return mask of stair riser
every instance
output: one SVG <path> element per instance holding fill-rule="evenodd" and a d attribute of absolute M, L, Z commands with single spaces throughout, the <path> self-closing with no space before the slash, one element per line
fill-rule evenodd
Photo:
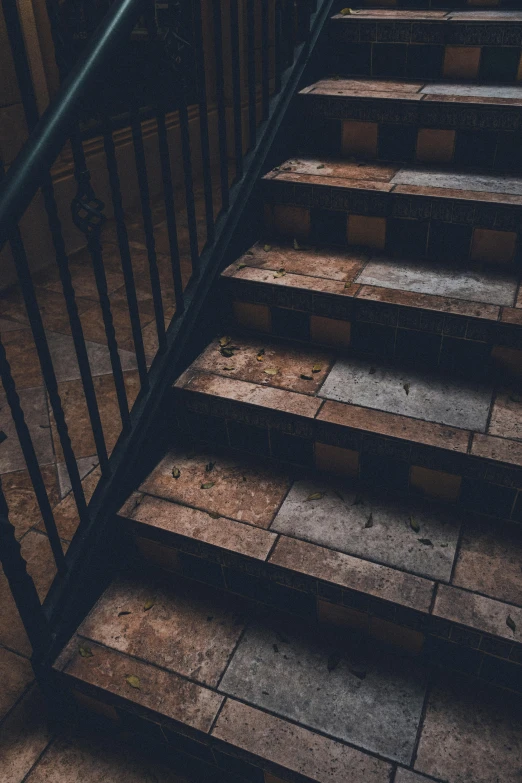
<path fill-rule="evenodd" d="M 452 164 L 460 168 L 490 169 L 513 174 L 522 171 L 522 108 L 495 106 L 478 107 L 450 102 L 438 104 L 434 101 L 402 101 L 394 99 L 333 99 L 327 96 L 309 94 L 301 96 L 299 109 L 310 121 L 300 149 L 301 154 L 337 157 L 355 157 L 373 160 Z"/>
<path fill-rule="evenodd" d="M 430 663 L 455 669 L 517 691 L 522 691 L 522 647 L 503 639 L 478 632 L 452 622 L 328 582 L 255 560 L 234 552 L 226 551 L 190 538 L 157 529 L 125 519 L 123 524 L 133 534 L 140 553 L 150 564 L 243 597 L 268 608 L 293 614 L 312 622 L 360 632 L 383 643 L 398 647 L 410 654 L 422 657 Z"/>
<path fill-rule="evenodd" d="M 406 192 L 379 192 L 370 188 L 361 189 L 328 185 L 328 178 L 324 176 L 325 183 L 294 182 L 280 178 L 264 181 L 265 213 L 267 228 L 273 235 L 310 242 L 314 244 L 359 247 L 385 251 L 388 255 L 448 263 L 457 262 L 482 262 L 508 265 L 520 262 L 520 244 L 521 206 L 495 203 L 495 193 L 489 202 L 465 196 L 453 199 L 426 192 L 427 188 Z"/>
<path fill-rule="evenodd" d="M 458 505 L 465 510 L 522 523 L 522 468 L 507 467 L 500 463 L 420 442 L 392 437 L 387 433 L 368 432 L 321 420 L 302 418 L 292 414 L 174 388 L 171 399 L 175 426 L 191 437 L 259 456 L 352 478 L 366 484 L 404 493 L 437 497 Z"/>
<path fill-rule="evenodd" d="M 403 361 L 439 368 L 449 372 L 478 378 L 504 371 L 518 376 L 522 375 L 522 325 L 420 309 L 377 301 L 383 290 L 375 289 L 375 301 L 342 295 L 315 294 L 306 290 L 274 283 L 254 283 L 251 279 L 223 278 L 224 293 L 230 303 L 230 317 L 232 322 L 249 331 L 300 342 L 331 347 L 356 354 Z"/>
<path fill-rule="evenodd" d="M 349 20 L 332 20 L 328 45 L 330 72 L 346 75 L 419 79 L 461 79 L 491 82 L 516 82 L 521 77 L 520 62 L 522 38 L 522 25 L 512 22 L 484 23 L 471 23 L 442 20 L 420 21 L 377 21 L 353 17 Z"/>

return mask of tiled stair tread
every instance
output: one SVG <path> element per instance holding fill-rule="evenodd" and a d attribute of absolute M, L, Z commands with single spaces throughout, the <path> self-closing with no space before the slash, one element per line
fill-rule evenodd
<path fill-rule="evenodd" d="M 154 722 L 193 741 L 234 755 L 239 751 L 254 755 L 256 766 L 285 777 L 285 770 L 294 771 L 320 783 L 340 783 L 352 778 L 361 783 L 384 783 L 390 779 L 392 762 L 412 766 L 431 674 L 425 664 L 353 638 L 339 643 L 339 633 L 316 632 L 297 620 L 248 611 L 248 622 L 242 602 L 224 598 L 213 588 L 190 589 L 180 580 L 171 585 L 142 574 L 128 574 L 116 581 L 105 593 L 66 648 L 55 667 L 73 687 Z M 133 688 L 127 678 L 135 676 Z M 516 756 L 521 742 L 515 741 Z M 254 758 L 241 754 L 247 762 Z M 419 768 L 430 772 L 430 765 Z M 429 713 L 424 725 L 432 721 Z"/>
<path fill-rule="evenodd" d="M 522 205 L 522 178 L 488 174 L 462 173 L 441 169 L 409 166 L 401 167 L 384 163 L 360 161 L 356 162 L 339 159 L 315 158 L 295 158 L 287 161 L 265 176 L 265 181 L 286 183 L 291 182 L 342 188 L 372 190 L 383 193 L 392 192 L 473 200 L 477 199 L 517 205 Z"/>
<path fill-rule="evenodd" d="M 522 23 L 522 11 L 516 10 L 467 10 L 463 11 L 441 10 L 400 10 L 375 8 L 377 9 L 353 9 L 351 14 L 336 14 L 333 19 L 348 23 L 359 18 L 374 18 L 386 20 L 408 21 L 431 20 L 435 21 L 442 20 L 447 21 L 488 23 L 503 22 Z"/>
<path fill-rule="evenodd" d="M 476 263 L 459 266 L 434 263 L 424 260 L 391 258 L 381 254 L 364 254 L 347 251 L 312 248 L 297 250 L 288 245 L 258 243 L 223 273 L 223 277 L 263 284 L 295 288 L 347 297 L 363 298 L 459 315 L 496 321 L 500 317 L 500 307 L 511 308 L 516 307 L 519 273 L 510 269 L 486 268 Z M 284 275 L 277 274 L 282 268 Z"/>
<path fill-rule="evenodd" d="M 522 87 L 517 85 L 497 84 L 468 84 L 464 82 L 429 82 L 404 80 L 360 78 L 339 78 L 324 78 L 302 90 L 300 95 L 325 96 L 331 99 L 356 98 L 361 101 L 378 99 L 389 100 L 396 100 L 463 103 L 478 105 L 492 103 L 496 105 L 522 106 Z"/>

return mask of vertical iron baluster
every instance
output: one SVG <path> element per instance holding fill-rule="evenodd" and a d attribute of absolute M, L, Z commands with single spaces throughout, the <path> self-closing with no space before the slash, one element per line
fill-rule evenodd
<path fill-rule="evenodd" d="M 282 32 L 284 44 L 284 68 L 288 67 L 292 65 L 294 60 L 296 24 L 296 9 L 294 0 L 284 0 L 283 5 L 283 28 Z"/>
<path fill-rule="evenodd" d="M 202 24 L 201 9 L 201 0 L 193 0 L 194 18 L 194 42 L 196 61 L 196 68 L 198 80 L 199 117 L 200 121 L 201 149 L 205 203 L 207 235 L 207 241 L 212 242 L 214 238 L 214 224 L 213 201 L 209 136 L 207 94 Z"/>
<path fill-rule="evenodd" d="M 185 87 L 182 85 L 178 91 L 179 99 L 178 107 L 182 148 L 185 192 L 192 270 L 193 274 L 199 274 L 199 252 L 194 194 L 194 190 L 190 136 L 188 114 Z"/>
<path fill-rule="evenodd" d="M 243 174 L 243 156 L 241 86 L 240 48 L 239 39 L 239 31 L 238 0 L 230 0 L 231 51 L 232 84 L 233 94 L 234 137 L 235 145 L 235 179 L 238 180 L 242 178 Z"/>
<path fill-rule="evenodd" d="M 101 470 L 104 477 L 110 475 L 110 471 L 107 452 L 95 389 L 84 336 L 76 302 L 76 297 L 69 268 L 69 263 L 61 229 L 61 222 L 59 216 L 52 183 L 50 175 L 46 175 L 42 188 L 43 196 L 54 247 L 65 301 L 68 313 L 72 336 L 74 344 L 92 430 Z"/>
<path fill-rule="evenodd" d="M 21 553 L 21 544 L 16 540 L 15 530 L 9 519 L 8 508 L 4 494 L 0 483 L 0 561 L 14 600 L 32 648 L 34 657 L 42 656 L 50 646 L 52 639 L 48 623 L 33 580 L 27 571 L 27 564 Z"/>
<path fill-rule="evenodd" d="M 0 376 L 20 445 L 42 517 L 58 572 L 63 575 L 67 570 L 65 558 L 59 537 L 54 517 L 30 434 L 11 371 L 3 343 L 0 340 Z"/>
<path fill-rule="evenodd" d="M 158 142 L 161 164 L 163 188 L 172 270 L 177 315 L 181 314 L 184 309 L 183 283 L 181 273 L 179 249 L 175 209 L 174 192 L 171 171 L 171 164 L 164 110 L 162 106 L 157 112 L 158 134 Z"/>
<path fill-rule="evenodd" d="M 104 204 L 95 195 L 90 184 L 90 174 L 87 168 L 82 142 L 76 127 L 70 136 L 74 162 L 74 172 L 78 187 L 78 191 L 71 205 L 73 221 L 77 228 L 84 233 L 91 258 L 104 325 L 123 431 L 129 431 L 131 423 L 122 367 L 116 337 L 109 297 L 100 236 L 105 217 L 103 213 Z"/>
<path fill-rule="evenodd" d="M 141 123 L 137 106 L 133 106 L 131 112 L 131 125 L 140 198 L 145 236 L 149 265 L 149 269 L 159 348 L 160 353 L 166 348 L 166 342 L 163 304 L 161 290 L 161 284 L 158 267 L 155 245 L 154 230 L 150 198 L 145 151 L 144 149 Z"/>
<path fill-rule="evenodd" d="M 282 34 L 283 18 L 282 0 L 276 0 L 275 3 L 274 16 L 275 28 L 274 32 L 275 62 L 275 77 L 274 92 L 277 96 L 281 89 L 283 64 Z"/>
<path fill-rule="evenodd" d="M 264 120 L 269 116 L 269 102 L 270 98 L 269 91 L 270 63 L 270 41 L 269 18 L 269 0 L 262 0 L 261 9 L 261 60 L 262 100 L 262 114 Z"/>
<path fill-rule="evenodd" d="M 249 128 L 249 149 L 254 149 L 256 142 L 256 131 L 257 127 L 256 104 L 256 41 L 255 36 L 256 32 L 255 17 L 255 9 L 254 0 L 247 0 L 247 46 L 248 78 L 248 106 Z"/>
<path fill-rule="evenodd" d="M 103 119 L 103 130 L 104 148 L 106 159 L 117 231 L 119 248 L 125 287 L 137 364 L 141 387 L 145 389 L 149 386 L 147 367 L 135 283 L 124 212 L 120 182 L 111 125 L 109 117 L 105 115 Z"/>
<path fill-rule="evenodd" d="M 215 62 L 216 84 L 216 94 L 218 118 L 219 151 L 220 155 L 221 201 L 221 206 L 222 210 L 227 210 L 229 206 L 228 155 L 224 79 L 223 48 L 222 33 L 221 10 L 221 0 L 213 0 L 213 7 Z"/>
<path fill-rule="evenodd" d="M 87 507 L 75 456 L 72 446 L 59 393 L 57 380 L 33 283 L 27 257 L 18 226 L 11 235 L 10 243 L 20 286 L 31 326 L 32 333 L 55 421 L 79 516 L 80 523 L 84 525 L 88 520 Z"/>

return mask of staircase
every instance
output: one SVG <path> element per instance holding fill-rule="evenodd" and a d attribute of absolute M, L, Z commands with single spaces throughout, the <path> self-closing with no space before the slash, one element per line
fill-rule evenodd
<path fill-rule="evenodd" d="M 132 541 L 133 557 L 91 611 L 55 664 L 56 678 L 86 714 L 170 760 L 177 772 L 199 781 L 410 783 L 508 783 L 521 780 L 522 576 L 520 568 L 522 507 L 522 300 L 519 294 L 522 191 L 522 65 L 522 12 L 507 10 L 397 10 L 387 7 L 334 15 L 323 43 L 324 76 L 294 98 L 301 131 L 294 153 L 261 180 L 266 229 L 259 242 L 224 271 L 220 280 L 223 330 L 174 384 L 164 415 L 173 447 L 122 507 L 118 520 L 121 537 Z"/>

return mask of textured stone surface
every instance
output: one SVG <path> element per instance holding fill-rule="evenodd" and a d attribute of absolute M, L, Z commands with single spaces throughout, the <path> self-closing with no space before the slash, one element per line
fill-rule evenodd
<path fill-rule="evenodd" d="M 47 722 L 48 718 L 44 699 L 36 687 L 28 692 L 7 718 L 0 728 L 0 769 L 2 773 L 2 783 L 21 783 L 44 750 L 47 744 L 52 738 L 52 731 Z"/>
<path fill-rule="evenodd" d="M 434 615 L 475 629 L 482 632 L 505 638 L 511 641 L 522 642 L 522 608 L 516 607 L 454 587 L 440 585 L 437 594 L 433 611 Z"/>
<path fill-rule="evenodd" d="M 21 389 L 19 395 L 25 418 L 37 457 L 40 465 L 50 464 L 54 459 L 50 425 L 45 390 L 41 387 L 35 388 Z M 5 395 L 0 393 L 0 430 L 4 431 L 8 438 L 2 445 L 0 456 L 0 474 L 26 469 L 25 462 L 9 407 Z"/>
<path fill-rule="evenodd" d="M 448 378 L 414 368 L 402 368 L 396 365 L 376 364 L 364 359 L 338 359 L 320 391 L 320 395 L 325 398 L 443 424 L 485 432 L 493 389 L 484 384 Z"/>
<path fill-rule="evenodd" d="M 422 93 L 434 95 L 450 95 L 480 97 L 510 98 L 522 100 L 522 87 L 517 85 L 487 84 L 467 84 L 463 83 L 459 84 L 435 83 L 425 85 L 421 90 Z"/>
<path fill-rule="evenodd" d="M 505 438 L 522 439 L 522 404 L 519 400 L 519 396 L 510 391 L 499 391 L 496 396 L 493 405 L 487 434 L 500 436 Z"/>
<path fill-rule="evenodd" d="M 493 193 L 518 196 L 522 196 L 522 178 L 513 177 L 490 174 L 469 174 L 404 167 L 392 178 L 392 183 L 396 185 L 412 185 L 420 187 L 441 188 L 452 190 Z"/>
<path fill-rule="evenodd" d="M 319 479 L 298 481 L 294 484 L 272 524 L 271 529 L 337 550 L 365 557 L 418 574 L 436 579 L 449 580 L 456 549 L 460 526 L 459 518 L 433 503 L 426 503 L 394 498 L 374 491 L 362 492 L 349 485 Z M 420 526 L 419 532 L 414 532 L 409 522 L 412 515 Z M 325 493 L 321 499 L 309 501 L 308 497 L 318 492 Z"/>
<path fill-rule="evenodd" d="M 297 250 L 292 247 L 274 243 L 269 245 L 258 243 L 238 260 L 225 270 L 224 277 L 242 277 L 245 270 L 241 265 L 246 264 L 246 268 L 256 268 L 260 270 L 278 271 L 283 268 L 287 274 L 292 274 L 341 281 L 352 280 L 365 262 L 365 255 L 348 250 L 323 248 L 311 248 L 304 250 Z M 284 277 L 278 278 L 267 276 L 268 281 L 284 281 Z M 270 246 L 270 250 L 263 249 Z"/>
<path fill-rule="evenodd" d="M 2 685 L 0 692 L 0 720 L 11 709 L 23 692 L 33 680 L 34 676 L 29 661 L 25 658 L 1 647 L 0 648 L 0 673 Z"/>
<path fill-rule="evenodd" d="M 362 679 L 352 673 L 350 660 L 343 658 L 333 667 L 331 661 L 332 648 L 298 627 L 291 628 L 286 625 L 283 629 L 257 626 L 248 629 L 239 645 L 220 686 L 221 690 L 270 711 L 389 758 L 408 763 L 412 754 L 426 687 L 426 672 L 410 660 L 401 660 L 389 654 L 383 655 L 369 649 L 365 650 L 364 661 L 366 676 Z"/>

